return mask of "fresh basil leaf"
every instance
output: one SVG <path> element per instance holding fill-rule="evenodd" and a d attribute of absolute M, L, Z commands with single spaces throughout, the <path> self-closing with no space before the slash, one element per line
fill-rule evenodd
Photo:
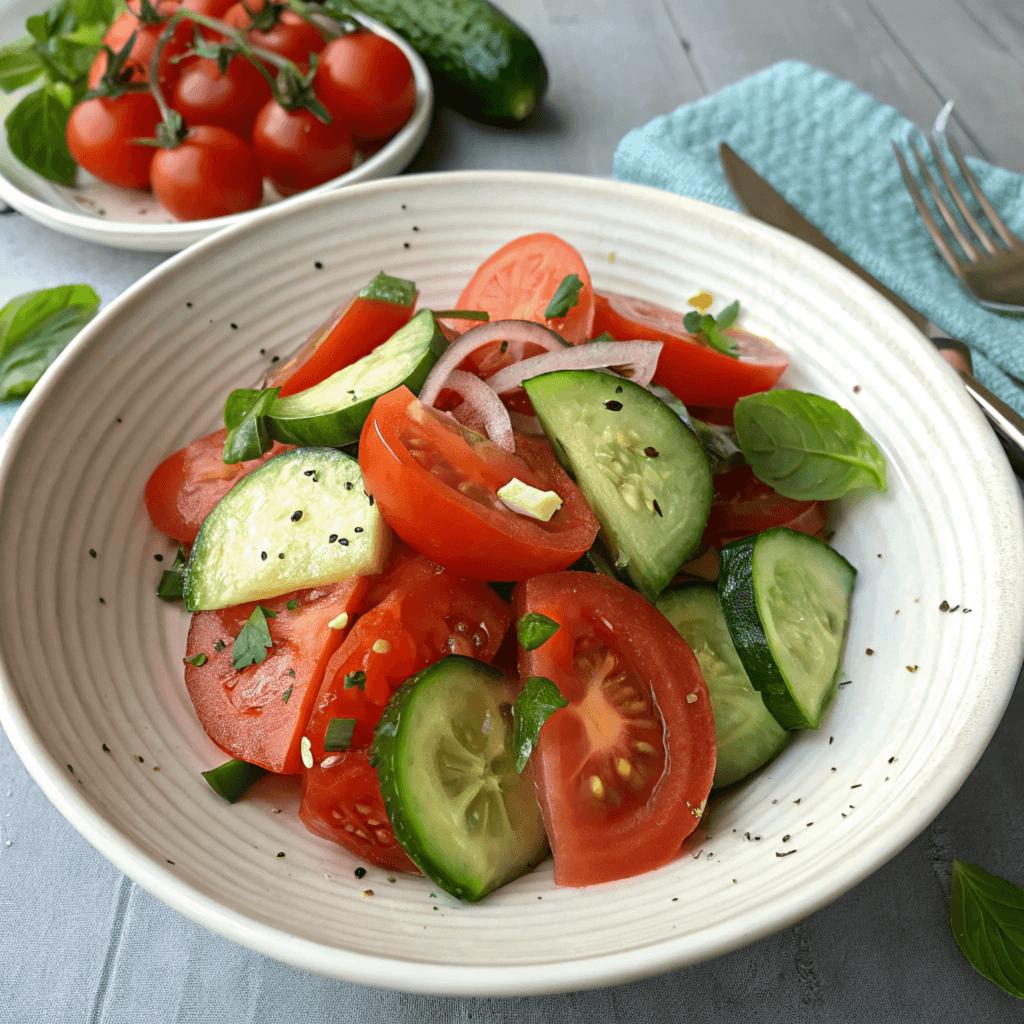
<path fill-rule="evenodd" d="M 952 877 L 950 899 L 950 923 L 955 940 L 970 963 L 979 973 L 1015 997 L 1024 999 L 1024 890 L 1001 878 L 988 873 L 976 865 L 955 861 L 952 865 Z"/>
<path fill-rule="evenodd" d="M 78 25 L 87 25 L 98 24 L 109 26 L 114 19 L 115 13 L 115 5 L 114 0 L 73 0 L 73 7 Z"/>
<path fill-rule="evenodd" d="M 90 286 L 83 284 L 74 284 L 25 293 L 17 296 L 0 309 L 0 356 L 4 355 L 19 344 L 29 334 L 55 313 L 73 306 L 97 309 L 100 301 L 99 297 Z"/>
<path fill-rule="evenodd" d="M 737 358 L 738 343 L 723 332 L 735 322 L 739 311 L 739 303 L 737 299 L 725 309 L 717 318 L 709 314 L 702 314 L 697 311 L 689 311 L 683 319 L 685 329 L 693 335 L 697 335 L 714 349 L 733 358 Z"/>
<path fill-rule="evenodd" d="M 614 341 L 615 339 L 611 332 L 606 330 L 596 337 L 590 340 L 594 343 L 599 342 Z"/>
<path fill-rule="evenodd" d="M 205 653 L 201 652 L 193 656 L 184 658 L 185 662 L 195 667 L 201 667 L 206 664 L 208 659 Z"/>
<path fill-rule="evenodd" d="M 69 186 L 74 183 L 77 166 L 68 149 L 65 134 L 70 109 L 55 92 L 53 86 L 46 86 L 25 96 L 5 119 L 7 142 L 13 154 L 27 167 L 48 180 Z"/>
<path fill-rule="evenodd" d="M 232 665 L 237 670 L 241 670 L 253 664 L 261 664 L 266 658 L 267 649 L 273 646 L 267 619 L 276 617 L 276 613 L 269 612 L 258 604 L 235 640 L 232 651 Z"/>
<path fill-rule="evenodd" d="M 158 598 L 168 601 L 182 600 L 184 591 L 183 574 L 172 569 L 163 571 L 156 591 Z"/>
<path fill-rule="evenodd" d="M 513 706 L 513 746 L 516 770 L 521 773 L 526 765 L 539 737 L 540 730 L 553 713 L 569 704 L 553 681 L 545 677 L 535 676 L 527 679 Z"/>
<path fill-rule="evenodd" d="M 356 294 L 360 297 L 390 303 L 406 307 L 413 307 L 417 294 L 417 289 L 414 282 L 388 275 L 381 271 L 368 284 Z"/>
<path fill-rule="evenodd" d="M 278 395 L 280 387 L 259 391 L 239 389 L 231 393 L 226 401 L 224 414 L 227 431 L 223 455 L 224 463 L 244 462 L 259 458 L 273 447 L 273 440 L 267 428 L 265 419 Z"/>
<path fill-rule="evenodd" d="M 776 390 L 740 398 L 734 409 L 734 421 L 739 447 L 756 476 L 784 496 L 797 500 L 829 500 L 838 498 L 854 488 L 872 487 L 884 492 L 887 488 L 886 460 L 874 442 L 851 413 L 834 402 L 821 396 L 793 390 Z"/>
<path fill-rule="evenodd" d="M 357 719 L 351 718 L 331 718 L 325 733 L 324 746 L 324 752 L 341 752 L 349 749 Z"/>
<path fill-rule="evenodd" d="M 95 315 L 95 308 L 70 307 L 54 314 L 26 336 L 0 359 L 0 399 L 24 398 L 64 348 Z"/>
<path fill-rule="evenodd" d="M 735 300 L 723 310 L 714 318 L 716 325 L 720 330 L 724 330 L 732 326 L 735 322 L 738 316 L 740 305 L 739 300 Z"/>
<path fill-rule="evenodd" d="M 365 671 L 358 670 L 345 674 L 343 689 L 357 688 L 361 690 L 365 690 L 366 682 L 366 675 Z"/>
<path fill-rule="evenodd" d="M 531 651 L 539 647 L 558 632 L 561 624 L 547 616 L 536 612 L 528 612 L 519 618 L 516 625 L 517 636 L 519 645 L 523 650 Z"/>
<path fill-rule="evenodd" d="M 266 773 L 267 769 L 238 759 L 233 759 L 215 768 L 201 774 L 215 792 L 230 803 L 237 801 L 247 789 Z"/>
<path fill-rule="evenodd" d="M 43 64 L 28 42 L 10 45 L 0 48 L 0 90 L 10 92 L 34 81 L 43 72 Z"/>
<path fill-rule="evenodd" d="M 579 292 L 584 284 L 577 274 L 573 273 L 564 277 L 551 299 L 543 314 L 545 318 L 557 318 L 565 316 L 570 308 L 579 304 Z"/>

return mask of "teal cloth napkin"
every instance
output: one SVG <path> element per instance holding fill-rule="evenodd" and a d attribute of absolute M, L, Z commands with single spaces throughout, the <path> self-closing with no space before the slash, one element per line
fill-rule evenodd
<path fill-rule="evenodd" d="M 890 144 L 906 142 L 916 127 L 894 108 L 883 105 L 854 86 L 803 63 L 788 60 L 631 131 L 621 141 L 614 156 L 613 175 L 620 179 L 654 186 L 732 209 L 740 209 L 718 166 L 717 147 L 724 140 L 841 249 L 939 327 L 970 346 L 978 380 L 1024 415 L 1024 392 L 1006 374 L 1024 380 L 1024 322 L 987 311 L 963 289 L 935 249 L 913 205 Z M 1024 176 L 969 158 L 972 173 L 1010 229 L 1024 238 Z"/>

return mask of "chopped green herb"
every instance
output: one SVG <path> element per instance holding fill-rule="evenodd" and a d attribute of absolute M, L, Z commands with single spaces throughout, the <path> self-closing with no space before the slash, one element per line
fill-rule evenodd
<path fill-rule="evenodd" d="M 536 612 L 529 612 L 520 617 L 516 624 L 516 629 L 518 641 L 523 650 L 531 651 L 541 646 L 560 629 L 560 624 L 547 616 Z"/>
<path fill-rule="evenodd" d="M 298 599 L 293 599 L 288 602 L 286 606 L 287 610 L 293 611 L 297 609 L 299 604 Z"/>
<path fill-rule="evenodd" d="M 158 597 L 166 601 L 180 600 L 183 596 L 183 573 L 172 570 L 163 570 L 156 592 Z"/>
<path fill-rule="evenodd" d="M 366 673 L 360 669 L 346 674 L 344 678 L 344 689 L 357 688 L 361 690 L 365 690 L 366 680 Z"/>
<path fill-rule="evenodd" d="M 276 613 L 270 612 L 258 604 L 235 640 L 232 653 L 232 664 L 237 671 L 254 664 L 261 664 L 266 658 L 266 650 L 274 645 L 270 634 L 267 618 L 276 617 Z"/>
<path fill-rule="evenodd" d="M 95 558 L 93 559 L 97 558 L 97 553 L 95 549 L 89 549 L 89 553 L 90 557 Z"/>
<path fill-rule="evenodd" d="M 259 458 L 273 447 L 273 440 L 266 425 L 266 417 L 277 397 L 281 387 L 261 390 L 237 389 L 228 396 L 224 409 L 224 421 L 227 432 L 222 460 L 226 463 L 239 463 Z"/>
<path fill-rule="evenodd" d="M 455 319 L 459 319 L 489 322 L 490 316 L 488 312 L 483 310 L 472 310 L 453 309 L 447 310 L 433 311 L 435 318 Z"/>
<path fill-rule="evenodd" d="M 203 777 L 215 792 L 230 803 L 234 803 L 260 778 L 266 773 L 266 769 L 239 759 L 232 759 L 211 770 L 201 773 Z"/>
<path fill-rule="evenodd" d="M 546 319 L 564 317 L 572 307 L 578 305 L 579 299 L 579 292 L 584 284 L 577 274 L 573 273 L 568 275 L 562 280 L 551 299 L 543 314 Z"/>
<path fill-rule="evenodd" d="M 357 719 L 351 718 L 332 718 L 329 723 L 325 734 L 324 745 L 325 752 L 335 752 L 348 750 L 351 744 L 353 734 Z"/>
<path fill-rule="evenodd" d="M 287 675 L 291 678 L 295 678 L 296 674 L 294 669 L 289 669 L 287 673 Z"/>
<path fill-rule="evenodd" d="M 735 323 L 739 310 L 739 301 L 736 300 L 724 309 L 717 318 L 709 314 L 702 314 L 694 309 L 684 316 L 684 325 L 687 331 L 700 337 L 715 349 L 733 358 L 738 358 L 738 343 L 723 332 Z"/>
<path fill-rule="evenodd" d="M 610 332 L 606 330 L 596 337 L 592 339 L 592 342 L 607 342 L 616 340 Z"/>
<path fill-rule="evenodd" d="M 191 657 L 187 657 L 183 659 L 185 663 L 190 664 L 196 667 L 202 667 L 208 660 L 206 653 L 199 653 Z"/>
<path fill-rule="evenodd" d="M 513 706 L 513 746 L 517 771 L 523 771 L 536 744 L 541 729 L 551 715 L 559 709 L 567 706 L 568 702 L 561 694 L 556 684 L 548 678 L 536 676 L 527 679 Z"/>
<path fill-rule="evenodd" d="M 220 653 L 225 649 L 226 645 L 224 641 L 219 638 L 214 644 L 214 648 L 215 652 Z"/>
<path fill-rule="evenodd" d="M 290 685 L 284 692 L 282 695 L 282 702 L 287 703 L 293 691 L 293 685 Z"/>

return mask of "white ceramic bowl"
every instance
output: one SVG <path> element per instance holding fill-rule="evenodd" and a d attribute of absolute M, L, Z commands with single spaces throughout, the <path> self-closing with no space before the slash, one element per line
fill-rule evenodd
<path fill-rule="evenodd" d="M 569 176 L 483 172 L 397 178 L 306 199 L 206 240 L 156 269 L 101 313 L 44 377 L 11 426 L 0 466 L 0 718 L 21 758 L 51 800 L 96 848 L 158 898 L 224 936 L 301 968 L 363 983 L 432 993 L 510 995 L 612 984 L 710 958 L 784 927 L 830 901 L 892 857 L 936 815 L 968 775 L 997 726 L 1021 660 L 1024 554 L 1019 495 L 1001 450 L 947 366 L 899 314 L 847 271 L 800 243 L 737 214 L 643 187 Z M 449 307 L 475 267 L 502 242 L 536 229 L 553 231 L 580 248 L 598 286 L 676 305 L 703 287 L 722 301 L 741 299 L 744 326 L 777 339 L 793 356 L 786 382 L 833 397 L 855 412 L 889 459 L 891 490 L 844 501 L 833 543 L 859 570 L 845 662 L 848 679 L 819 733 L 800 732 L 779 760 L 712 810 L 708 838 L 665 868 L 628 881 L 584 889 L 556 889 L 549 862 L 475 906 L 452 905 L 426 880 L 371 870 L 357 881 L 351 856 L 306 832 L 296 817 L 295 785 L 269 777 L 234 807 L 217 798 L 198 774 L 225 759 L 199 727 L 182 684 L 186 612 L 156 600 L 157 554 L 172 548 L 148 523 L 140 497 L 149 472 L 166 454 L 216 425 L 226 391 L 257 378 L 270 355 L 289 350 L 344 296 L 381 269 L 418 281 L 423 303 Z"/>
<path fill-rule="evenodd" d="M 0 200 L 32 219 L 62 233 L 112 247 L 153 252 L 176 252 L 226 227 L 247 221 L 269 206 L 292 207 L 302 196 L 281 199 L 266 182 L 262 206 L 253 211 L 207 220 L 178 222 L 162 208 L 152 193 L 109 186 L 80 169 L 73 187 L 52 183 L 25 166 L 10 151 L 3 121 L 24 95 L 39 87 L 37 82 L 9 94 L 0 94 Z M 429 129 L 433 106 L 433 88 L 430 73 L 419 54 L 401 37 L 371 19 L 359 17 L 365 25 L 402 48 L 413 69 L 417 101 L 409 121 L 380 150 L 362 159 L 348 172 L 301 194 L 308 195 L 331 191 L 344 186 L 398 174 L 413 160 Z M 46 8 L 49 0 L 0 0 L 0 43 L 10 42 L 24 34 L 25 18 Z"/>

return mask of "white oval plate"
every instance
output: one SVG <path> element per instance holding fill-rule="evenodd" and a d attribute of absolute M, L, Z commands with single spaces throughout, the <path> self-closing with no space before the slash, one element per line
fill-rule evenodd
<path fill-rule="evenodd" d="M 304 196 L 331 191 L 344 186 L 394 175 L 403 170 L 417 153 L 429 129 L 433 105 L 433 88 L 430 73 L 419 54 L 403 39 L 383 25 L 364 17 L 359 18 L 367 27 L 401 47 L 413 68 L 417 102 L 409 121 L 381 149 L 363 158 L 357 152 L 357 162 L 353 169 L 298 196 L 282 199 L 266 181 L 262 206 L 252 211 L 211 219 L 179 223 L 164 210 L 151 192 L 123 189 L 103 183 L 80 168 L 73 187 L 50 182 L 21 163 L 10 150 L 3 122 L 24 95 L 38 87 L 37 82 L 9 94 L 0 94 L 0 199 L 25 215 L 50 228 L 75 237 L 118 248 L 157 252 L 176 252 L 224 228 L 250 220 L 269 206 L 289 208 Z M 48 0 L 0 0 L 0 43 L 7 43 L 23 35 L 25 19 L 45 8 Z"/>
<path fill-rule="evenodd" d="M 546 174 L 469 172 L 392 179 L 303 200 L 211 238 L 157 268 L 103 311 L 62 355 L 18 412 L 0 466 L 0 719 L 20 756 L 51 800 L 96 848 L 154 895 L 220 934 L 298 967 L 365 984 L 444 994 L 513 995 L 609 985 L 713 957 L 786 926 L 832 900 L 893 856 L 940 811 L 974 766 L 1000 719 L 1021 664 L 1024 544 L 1019 493 L 998 444 L 948 367 L 893 308 L 841 267 L 797 241 L 737 214 L 651 189 L 604 180 Z M 786 383 L 832 397 L 854 411 L 888 456 L 891 490 L 851 497 L 841 507 L 833 543 L 858 569 L 843 686 L 820 732 L 800 732 L 778 760 L 711 810 L 709 837 L 665 868 L 624 882 L 583 889 L 556 889 L 549 862 L 475 906 L 455 905 L 426 880 L 372 869 L 357 881 L 351 856 L 306 832 L 297 818 L 295 781 L 268 777 L 234 807 L 217 798 L 198 774 L 224 760 L 192 713 L 182 680 L 187 614 L 155 598 L 155 586 L 172 548 L 149 524 L 140 498 L 149 473 L 169 452 L 216 426 L 226 392 L 259 378 L 268 357 L 291 350 L 340 300 L 382 269 L 417 281 L 424 304 L 449 307 L 481 259 L 519 233 L 552 230 L 580 248 L 597 286 L 683 307 L 688 296 L 706 288 L 722 302 L 740 298 L 744 326 L 777 339 L 793 356 Z"/>

